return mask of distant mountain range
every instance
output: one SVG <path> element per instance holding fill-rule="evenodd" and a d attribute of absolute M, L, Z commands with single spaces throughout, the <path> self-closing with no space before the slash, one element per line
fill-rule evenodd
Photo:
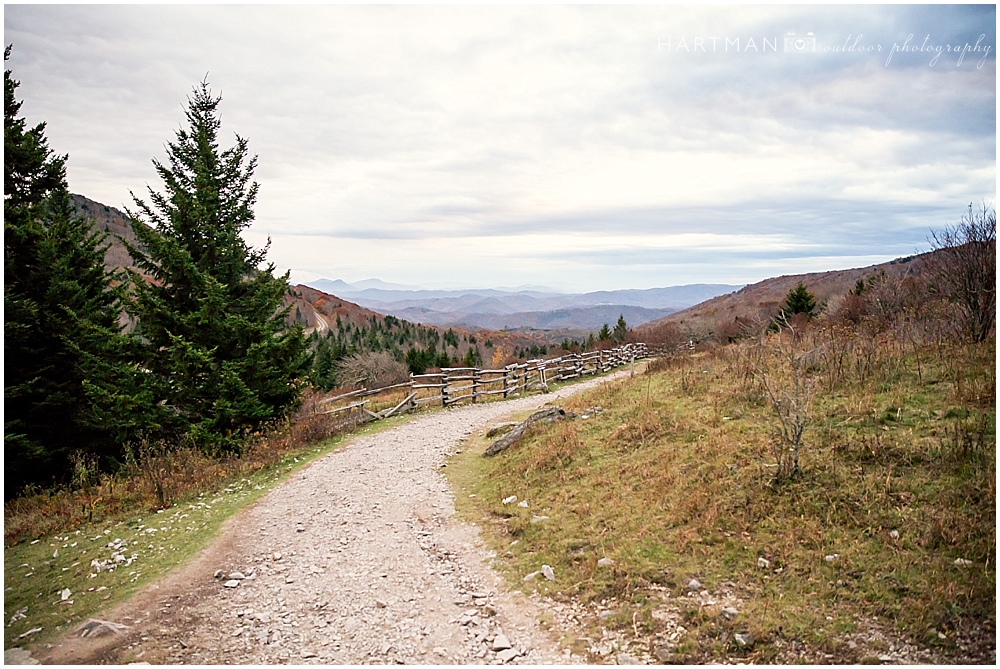
<path fill-rule="evenodd" d="M 363 307 L 411 321 L 432 325 L 490 329 L 596 329 L 607 323 L 613 325 L 619 315 L 623 315 L 630 326 L 643 324 L 717 296 L 735 291 L 742 286 L 719 284 L 697 284 L 640 290 L 600 291 L 576 294 L 561 293 L 543 288 L 507 289 L 433 290 L 407 288 L 371 279 L 351 284 L 341 280 L 320 279 L 306 284 L 324 292 L 346 298 Z"/>

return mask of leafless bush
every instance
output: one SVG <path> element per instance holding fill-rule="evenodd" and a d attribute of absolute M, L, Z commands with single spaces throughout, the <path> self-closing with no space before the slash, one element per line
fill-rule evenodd
<path fill-rule="evenodd" d="M 368 352 L 355 354 L 342 359 L 337 365 L 337 376 L 339 383 L 343 386 L 362 386 L 370 388 L 378 388 L 404 382 L 409 378 L 407 368 L 387 352 Z"/>
<path fill-rule="evenodd" d="M 816 366 L 819 356 L 819 348 L 806 346 L 801 332 L 795 325 L 785 320 L 776 334 L 758 339 L 756 347 L 747 347 L 748 363 L 752 365 L 765 397 L 777 420 L 772 434 L 771 451 L 776 463 L 777 469 L 775 478 L 779 480 L 791 477 L 800 470 L 800 455 L 805 431 L 812 418 L 811 404 L 817 385 L 817 377 L 811 370 Z"/>
<path fill-rule="evenodd" d="M 679 326 L 673 323 L 663 323 L 645 331 L 640 335 L 636 335 L 634 339 L 644 341 L 646 344 L 658 347 L 671 348 L 677 348 L 687 344 L 689 338 L 681 329 Z"/>
<path fill-rule="evenodd" d="M 942 297 L 961 307 L 965 333 L 971 341 L 980 342 L 987 339 L 995 324 L 996 300 L 996 223 L 995 210 L 984 203 L 978 211 L 970 204 L 968 210 L 957 225 L 947 227 L 940 232 L 932 232 L 930 241 L 934 253 L 926 260 L 931 280 L 931 289 Z"/>

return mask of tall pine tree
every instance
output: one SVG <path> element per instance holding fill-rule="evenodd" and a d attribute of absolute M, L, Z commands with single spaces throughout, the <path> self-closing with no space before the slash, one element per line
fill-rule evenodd
<path fill-rule="evenodd" d="M 4 199 L 5 279 L 4 287 L 5 329 L 4 429 L 6 498 L 10 498 L 28 484 L 46 484 L 64 479 L 69 470 L 71 453 L 78 450 L 107 459 L 119 455 L 119 444 L 97 418 L 94 402 L 95 393 L 114 394 L 112 389 L 121 375 L 116 366 L 122 343 L 118 322 L 120 293 L 104 266 L 105 235 L 92 233 L 91 223 L 75 213 L 67 188 L 64 156 L 54 156 L 46 141 L 44 122 L 28 129 L 14 94 L 19 84 L 5 68 Z M 8 60 L 11 48 L 6 47 L 3 59 Z"/>
<path fill-rule="evenodd" d="M 167 164 L 152 160 L 166 192 L 149 191 L 149 203 L 133 196 L 138 211 L 129 214 L 139 244 L 128 249 L 136 266 L 153 277 L 150 283 L 133 274 L 134 299 L 130 308 L 144 342 L 142 363 L 148 371 L 147 384 L 162 412 L 158 437 L 174 442 L 186 437 L 209 451 L 239 451 L 244 435 L 269 420 L 285 415 L 294 405 L 307 367 L 306 339 L 300 326 L 285 327 L 288 309 L 281 306 L 289 287 L 287 274 L 275 278 L 273 263 L 263 267 L 267 249 L 253 250 L 240 235 L 251 224 L 259 185 L 251 179 L 258 160 L 249 156 L 247 140 L 237 135 L 233 147 L 221 151 L 218 143 L 220 98 L 213 95 L 204 81 L 194 89 L 186 113 L 188 127 L 177 131 L 175 141 L 167 144 Z"/>

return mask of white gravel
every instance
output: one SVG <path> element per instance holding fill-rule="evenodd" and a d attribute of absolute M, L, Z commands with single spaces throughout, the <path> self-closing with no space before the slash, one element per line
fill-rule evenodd
<path fill-rule="evenodd" d="M 233 550 L 218 567 L 225 573 L 243 572 L 237 587 L 226 588 L 220 579 L 216 595 L 204 599 L 190 612 L 195 623 L 183 645 L 165 659 L 175 662 L 214 664 L 291 662 L 301 664 L 425 663 L 429 664 L 576 663 L 584 659 L 567 654 L 537 622 L 537 604 L 519 593 L 509 593 L 488 564 L 489 555 L 475 528 L 454 518 L 454 498 L 440 467 L 448 454 L 459 448 L 461 439 L 498 418 L 539 407 L 608 380 L 614 375 L 511 401 L 456 407 L 421 416 L 389 430 L 359 437 L 301 471 L 242 514 L 229 532 L 237 532 Z"/>

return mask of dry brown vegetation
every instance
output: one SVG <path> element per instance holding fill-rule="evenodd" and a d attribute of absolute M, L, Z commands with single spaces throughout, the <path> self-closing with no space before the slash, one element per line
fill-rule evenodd
<path fill-rule="evenodd" d="M 607 624 L 619 626 L 647 650 L 667 644 L 677 661 L 862 662 L 885 653 L 883 632 L 926 653 L 923 661 L 989 662 L 995 652 L 996 599 L 995 336 L 972 342 L 954 303 L 927 298 L 926 276 L 878 274 L 854 294 L 830 301 L 823 317 L 768 332 L 769 320 L 749 318 L 732 345 L 706 342 L 694 353 L 683 346 L 651 363 L 643 377 L 606 386 L 570 400 L 565 407 L 578 412 L 597 404 L 605 410 L 589 419 L 545 428 L 496 459 L 476 458 L 477 448 L 448 473 L 477 497 L 459 500 L 471 518 L 483 521 L 513 583 L 545 562 L 556 569 L 557 582 L 530 581 L 524 587 L 583 604 L 614 608 Z M 687 581 L 696 577 L 711 593 L 729 592 L 740 602 L 740 615 L 730 620 L 687 599 Z M 530 501 L 530 511 L 500 504 L 511 494 Z M 682 621 L 685 632 L 671 641 L 664 620 Z M 736 632 L 756 640 L 748 647 L 734 642 Z M 683 342 L 676 330 L 664 333 L 664 341 Z M 596 565 L 603 556 L 615 559 L 612 568 Z M 550 517 L 542 523 L 529 522 L 536 514 Z"/>
<path fill-rule="evenodd" d="M 67 532 L 89 524 L 104 522 L 171 506 L 179 501 L 201 494 L 209 494 L 275 465 L 321 442 L 357 427 L 357 415 L 332 415 L 322 413 L 322 394 L 311 391 L 305 397 L 301 407 L 291 419 L 251 437 L 242 456 L 211 457 L 198 448 L 185 446 L 167 448 L 160 444 L 141 443 L 131 448 L 123 466 L 113 473 L 98 471 L 92 461 L 78 456 L 72 486 L 40 491 L 11 500 L 4 507 L 4 545 L 8 547 L 54 533 Z"/>

